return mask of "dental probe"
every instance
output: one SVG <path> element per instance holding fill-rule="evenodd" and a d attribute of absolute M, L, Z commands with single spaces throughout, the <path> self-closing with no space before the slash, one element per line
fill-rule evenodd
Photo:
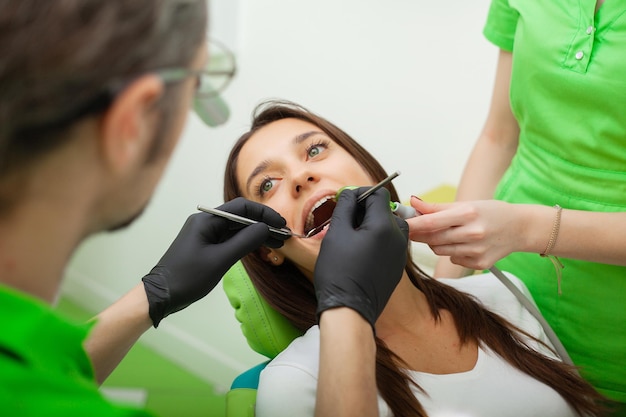
<path fill-rule="evenodd" d="M 357 203 L 364 201 L 367 197 L 388 183 L 395 178 L 400 175 L 401 171 L 396 171 L 390 175 L 377 184 L 371 187 L 357 197 Z M 308 238 L 322 230 L 325 226 L 329 224 L 331 220 L 331 217 L 319 225 L 309 231 L 304 237 Z M 338 191 L 335 197 L 336 201 L 341 193 L 347 187 L 344 187 Z"/>
<path fill-rule="evenodd" d="M 198 205 L 197 209 L 204 212 L 222 217 L 235 222 L 247 225 L 258 223 L 257 221 L 244 217 L 231 213 L 217 209 Z M 292 232 L 289 228 L 275 228 L 268 225 L 270 232 L 284 236 L 294 236 L 303 238 L 306 236 Z"/>
<path fill-rule="evenodd" d="M 401 171 L 396 171 L 390 175 L 377 184 L 373 186 L 360 195 L 359 195 L 357 199 L 357 203 L 359 203 L 363 201 L 370 195 L 388 183 L 395 178 L 400 175 Z"/>

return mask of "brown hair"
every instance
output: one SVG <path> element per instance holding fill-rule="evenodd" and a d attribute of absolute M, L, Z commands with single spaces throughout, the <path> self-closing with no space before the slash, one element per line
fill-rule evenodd
<path fill-rule="evenodd" d="M 574 368 L 557 360 L 553 360 L 535 351 L 524 342 L 524 337 L 532 337 L 485 308 L 473 297 L 431 278 L 412 262 L 410 254 L 405 269 L 412 283 L 426 295 L 433 318 L 440 320 L 440 310 L 448 310 L 452 315 L 462 343 L 475 341 L 488 347 L 514 367 L 553 388 L 580 414 L 600 415 L 604 410 L 602 403 L 603 399 L 592 386 L 578 376 Z M 245 257 L 243 263 L 255 287 L 271 306 L 286 317 L 297 328 L 303 332 L 317 323 L 316 314 L 316 299 L 312 283 L 288 260 L 278 267 L 268 264 L 257 251 Z M 375 181 L 380 181 L 388 175 L 374 157 L 342 130 L 328 121 L 293 103 L 282 101 L 270 101 L 260 105 L 254 110 L 251 130 L 241 136 L 234 146 L 227 161 L 225 174 L 224 199 L 228 201 L 242 195 L 236 177 L 238 156 L 245 143 L 259 129 L 275 121 L 286 118 L 295 118 L 314 124 L 335 141 L 338 145 L 347 150 Z M 378 391 L 396 416 L 426 416 L 425 412 L 411 390 L 411 386 L 422 389 L 401 369 L 407 365 L 380 340 L 376 338 L 377 351 L 376 360 L 376 374 Z M 398 196 L 393 184 L 388 184 L 392 201 L 398 201 Z"/>
<path fill-rule="evenodd" d="M 26 0 L 14 1 L 0 0 L 0 49 L 2 53 L 0 64 L 0 212 L 14 204 L 19 187 L 15 183 L 15 175 L 39 157 L 60 146 L 71 137 L 70 131 L 78 120 L 101 113 L 108 107 L 115 93 L 111 87 L 116 83 L 119 87 L 146 72 L 166 67 L 189 65 L 206 37 L 207 17 L 206 0 Z M 177 98 L 178 89 L 173 86 L 166 86 L 166 92 L 157 109 L 165 120 L 179 102 Z M 154 146 L 160 149 L 161 137 L 157 136 Z"/>

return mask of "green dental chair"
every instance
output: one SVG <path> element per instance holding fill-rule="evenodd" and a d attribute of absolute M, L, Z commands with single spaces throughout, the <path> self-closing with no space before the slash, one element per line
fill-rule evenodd
<path fill-rule="evenodd" d="M 258 294 L 241 262 L 237 262 L 225 275 L 223 279 L 223 287 L 230 303 L 235 310 L 235 317 L 241 324 L 242 331 L 252 349 L 268 358 L 268 360 L 244 372 L 235 378 L 229 391 L 226 395 L 226 417 L 253 417 L 256 400 L 256 394 L 260 373 L 270 360 L 287 347 L 291 341 L 302 334 L 288 322 L 286 318 L 277 312 Z"/>

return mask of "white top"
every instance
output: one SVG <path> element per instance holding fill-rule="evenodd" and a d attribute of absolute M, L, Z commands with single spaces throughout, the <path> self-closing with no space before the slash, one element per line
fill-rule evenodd
<path fill-rule="evenodd" d="M 440 375 L 409 371 L 409 375 L 427 392 L 427 396 L 414 389 L 414 393 L 430 417 L 508 417 L 532 416 L 543 417 L 577 417 L 573 409 L 551 388 L 511 366 L 488 348 L 479 348 L 477 364 L 468 372 Z M 313 416 L 319 365 L 319 327 L 313 326 L 303 336 L 296 339 L 261 372 L 256 404 L 256 417 L 300 417 Z M 444 283 L 475 296 L 489 309 L 500 314 L 512 323 L 551 346 L 538 321 L 524 308 L 510 291 L 492 274 L 482 274 L 460 279 L 440 279 Z M 393 416 L 387 405 L 379 395 L 378 400 L 380 416 Z M 550 351 L 536 342 L 530 341 L 529 345 L 547 356 L 556 357 Z M 528 290 L 516 277 L 506 274 L 525 294 L 530 297 Z"/>

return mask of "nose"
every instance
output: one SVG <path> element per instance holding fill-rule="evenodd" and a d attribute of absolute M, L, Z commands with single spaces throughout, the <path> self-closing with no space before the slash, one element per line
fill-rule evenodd
<path fill-rule="evenodd" d="M 298 175 L 294 177 L 294 181 L 293 190 L 296 196 L 300 194 L 304 190 L 312 184 L 316 183 L 319 178 L 315 175 L 310 172 L 303 172 Z"/>

